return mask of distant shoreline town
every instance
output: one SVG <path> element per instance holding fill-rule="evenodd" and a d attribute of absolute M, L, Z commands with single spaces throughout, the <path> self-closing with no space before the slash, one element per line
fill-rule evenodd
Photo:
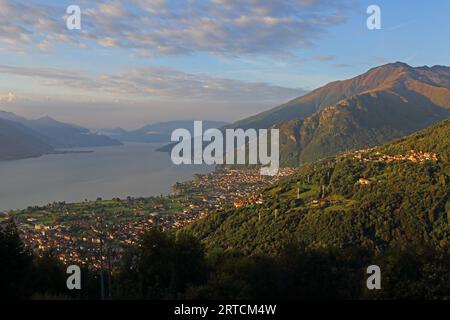
<path fill-rule="evenodd" d="M 165 231 L 180 229 L 206 216 L 211 212 L 246 205 L 260 205 L 265 202 L 258 190 L 276 183 L 281 178 L 294 172 L 294 168 L 282 168 L 276 176 L 262 176 L 258 168 L 237 168 L 218 167 L 215 172 L 195 176 L 193 180 L 182 183 L 176 183 L 173 187 L 173 193 L 165 196 L 142 198 L 133 198 L 105 200 L 101 199 L 69 204 L 62 202 L 57 202 L 43 206 L 28 207 L 24 210 L 12 210 L 2 214 L 0 220 L 12 218 L 18 226 L 21 235 L 27 247 L 39 256 L 52 251 L 62 262 L 79 264 L 94 269 L 100 269 L 101 262 L 115 264 L 119 262 L 126 247 L 133 244 L 146 229 L 153 227 L 158 227 Z"/>

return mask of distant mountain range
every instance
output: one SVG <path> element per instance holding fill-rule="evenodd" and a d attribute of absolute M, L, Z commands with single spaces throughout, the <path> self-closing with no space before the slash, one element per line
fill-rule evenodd
<path fill-rule="evenodd" d="M 0 161 L 6 160 L 10 160 L 40 156 L 54 151 L 53 147 L 43 141 L 36 132 L 18 123 L 0 118 Z"/>
<path fill-rule="evenodd" d="M 167 143 L 171 141 L 171 135 L 174 130 L 181 128 L 186 129 L 193 133 L 193 129 L 194 121 L 183 120 L 179 121 L 160 122 L 144 126 L 138 130 L 127 131 L 121 128 L 109 129 L 103 129 L 98 132 L 115 139 L 126 142 L 135 142 L 154 143 L 158 142 L 163 143 Z M 213 128 L 220 128 L 226 125 L 228 123 L 216 121 L 203 121 L 203 129 L 205 130 Z"/>
<path fill-rule="evenodd" d="M 55 149 L 62 149 L 88 147 L 111 146 L 122 145 L 122 142 L 133 142 L 150 143 L 154 142 L 167 143 L 171 141 L 171 134 L 173 130 L 180 128 L 185 128 L 193 133 L 193 121 L 179 121 L 161 122 L 147 125 L 139 129 L 127 131 L 121 128 L 109 129 L 103 129 L 93 132 L 86 128 L 77 125 L 60 122 L 48 116 L 31 120 L 10 112 L 0 111 L 0 160 L 8 160 L 40 156 L 46 154 L 55 152 Z M 203 124 L 204 129 L 223 127 L 227 123 L 215 121 L 204 121 Z"/>
<path fill-rule="evenodd" d="M 450 68 L 445 66 L 423 67 L 412 67 L 404 63 L 398 62 L 374 68 L 363 74 L 349 80 L 332 82 L 303 96 L 270 110 L 228 125 L 222 122 L 203 121 L 204 130 L 211 128 L 240 128 L 247 129 L 280 128 L 280 164 L 294 166 L 347 151 L 379 145 L 400 138 L 450 116 Z M 17 123 L 33 131 L 36 139 L 54 148 L 90 147 L 122 144 L 118 141 L 149 142 L 169 142 L 172 131 L 178 128 L 185 128 L 193 132 L 193 121 L 181 121 L 163 122 L 147 125 L 137 130 L 128 131 L 120 128 L 112 129 L 104 129 L 94 133 L 85 128 L 60 122 L 48 117 L 31 120 L 9 113 L 0 111 L 0 118 Z M 169 151 L 173 145 L 168 144 L 159 150 Z"/>
<path fill-rule="evenodd" d="M 349 80 L 333 82 L 278 107 L 234 123 L 226 128 L 280 128 L 280 150 L 281 162 L 286 165 L 296 165 L 336 154 L 340 152 L 379 145 L 404 136 L 414 131 L 419 130 L 450 115 L 450 67 L 439 66 L 415 68 L 403 63 L 398 62 L 374 68 L 363 74 Z"/>
<path fill-rule="evenodd" d="M 107 146 L 121 145 L 122 143 L 106 136 L 93 133 L 87 129 L 82 127 L 57 121 L 50 117 L 45 117 L 33 120 L 27 119 L 10 112 L 0 111 L 0 160 L 4 160 L 33 157 L 55 152 L 55 149 Z"/>

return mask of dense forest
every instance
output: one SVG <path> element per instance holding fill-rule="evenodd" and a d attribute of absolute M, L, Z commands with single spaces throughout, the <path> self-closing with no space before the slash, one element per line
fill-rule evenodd
<path fill-rule="evenodd" d="M 450 177 L 449 154 L 450 119 L 401 140 L 385 146 L 337 156 L 300 167 L 295 175 L 289 177 L 277 184 L 262 191 L 264 203 L 232 208 L 212 214 L 188 227 L 209 248 L 238 249 L 247 254 L 276 254 L 289 243 L 300 243 L 309 248 L 342 248 L 360 246 L 372 251 L 384 250 L 390 247 L 401 247 L 410 244 L 425 244 L 440 248 L 447 247 L 450 242 L 449 216 L 450 212 Z"/>

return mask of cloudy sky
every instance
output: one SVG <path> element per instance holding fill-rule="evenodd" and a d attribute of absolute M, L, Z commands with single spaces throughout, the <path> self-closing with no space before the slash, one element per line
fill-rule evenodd
<path fill-rule="evenodd" d="M 352 77 L 372 67 L 389 62 L 401 61 L 414 65 L 450 65 L 450 2 L 446 0 L 423 1 L 419 0 L 181 0 L 76 1 L 0 0 L 0 110 L 12 111 L 31 117 L 50 115 L 58 119 L 78 123 L 92 128 L 121 126 L 131 128 L 157 121 L 188 119 L 204 119 L 233 121 L 277 105 L 331 81 Z M 367 7 L 373 3 L 381 8 L 382 30 L 370 30 L 366 27 Z M 66 7 L 77 4 L 81 9 L 81 30 L 68 30 L 66 26 Z"/>

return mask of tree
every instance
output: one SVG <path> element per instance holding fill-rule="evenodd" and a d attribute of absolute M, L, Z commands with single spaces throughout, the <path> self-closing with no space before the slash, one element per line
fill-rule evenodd
<path fill-rule="evenodd" d="M 34 294 L 38 294 L 46 298 L 55 297 L 59 298 L 68 294 L 68 291 L 66 285 L 66 275 L 64 266 L 51 251 L 45 253 L 42 257 L 36 257 L 34 260 L 34 274 L 33 276 Z"/>
<path fill-rule="evenodd" d="M 158 229 L 154 228 L 146 232 L 141 238 L 138 245 L 128 252 L 125 256 L 122 264 L 118 271 L 116 279 L 117 289 L 119 295 L 129 298 L 162 299 L 174 299 L 184 292 L 188 285 L 199 283 L 204 278 L 206 265 L 204 257 L 203 247 L 195 238 L 184 232 L 176 234 L 165 233 Z"/>
<path fill-rule="evenodd" d="M 14 222 L 11 220 L 0 226 L 0 299 L 23 299 L 27 298 L 31 295 L 33 290 L 32 285 L 33 259 L 31 254 L 26 249 L 21 240 Z"/>

